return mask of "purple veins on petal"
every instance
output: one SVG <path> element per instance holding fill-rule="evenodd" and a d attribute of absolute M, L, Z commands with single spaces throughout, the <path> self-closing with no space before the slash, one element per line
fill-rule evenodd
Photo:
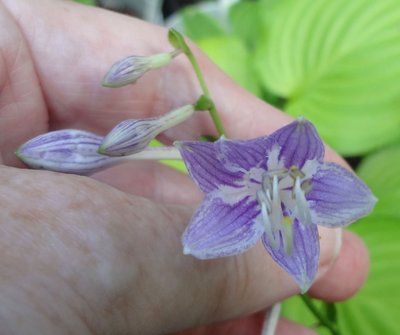
<path fill-rule="evenodd" d="M 251 140 L 238 140 L 220 139 L 215 143 L 216 149 L 218 152 L 218 157 L 228 170 L 249 170 L 254 167 L 265 167 L 266 161 L 266 154 L 272 143 L 267 136 L 266 136 Z"/>
<path fill-rule="evenodd" d="M 255 244 L 260 238 L 263 232 L 262 225 L 256 221 L 259 211 L 255 202 L 248 198 L 242 199 L 234 205 L 225 204 L 223 200 L 210 194 L 196 211 L 189 226 L 184 233 L 182 239 L 185 254 L 191 254 L 198 258 L 203 259 L 227 256 L 238 254 L 243 252 Z"/>
<path fill-rule="evenodd" d="M 323 163 L 312 178 L 312 186 L 310 191 L 306 196 L 308 202 L 313 216 L 314 222 L 320 225 L 328 227 L 335 227 L 344 226 L 366 215 L 371 212 L 377 200 L 364 182 L 353 173 L 342 167 L 334 163 Z"/>
<path fill-rule="evenodd" d="M 315 277 L 318 267 L 320 250 L 319 245 L 319 239 L 318 230 L 316 225 L 310 225 L 304 226 L 297 220 L 295 220 L 292 227 L 293 231 L 292 251 L 289 256 L 285 251 L 285 243 L 288 243 L 283 238 L 282 233 L 276 232 L 276 238 L 280 239 L 280 246 L 278 250 L 271 247 L 271 244 L 265 233 L 263 236 L 262 240 L 265 247 L 273 259 L 287 272 L 293 277 L 300 287 L 302 292 L 306 292 L 311 285 Z"/>
<path fill-rule="evenodd" d="M 183 159 L 192 177 L 206 195 L 203 203 L 196 212 L 183 236 L 184 252 L 199 258 L 211 258 L 236 254 L 245 250 L 255 243 L 261 232 L 264 246 L 275 261 L 294 278 L 303 292 L 309 289 L 316 275 L 320 253 L 317 224 L 330 227 L 339 227 L 349 223 L 367 214 L 372 210 L 376 200 L 366 185 L 351 172 L 335 164 L 323 162 L 324 147 L 313 125 L 302 118 L 278 130 L 270 136 L 247 141 L 239 141 L 222 139 L 214 143 L 204 142 L 182 142 L 178 144 Z"/>
<path fill-rule="evenodd" d="M 174 143 L 180 151 L 186 166 L 192 178 L 203 192 L 207 193 L 216 189 L 222 185 L 226 185 L 234 187 L 238 187 L 237 182 L 242 176 L 244 172 L 237 171 L 233 171 L 227 168 L 225 164 L 220 160 L 215 143 L 195 141 L 183 141 Z"/>
<path fill-rule="evenodd" d="M 286 126 L 282 127 L 271 135 L 271 139 L 275 140 L 280 145 L 281 149 L 280 155 L 279 159 L 283 159 L 286 167 L 295 166 L 301 168 L 307 160 L 323 160 L 325 151 L 324 146 L 313 124 L 302 118 L 295 121 Z"/>

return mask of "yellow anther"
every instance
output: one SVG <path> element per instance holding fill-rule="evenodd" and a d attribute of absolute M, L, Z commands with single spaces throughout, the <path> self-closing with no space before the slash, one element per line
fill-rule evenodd
<path fill-rule="evenodd" d="M 305 175 L 297 166 L 293 165 L 292 165 L 289 170 L 289 175 L 294 179 L 298 178 L 296 177 L 304 178 L 305 176 Z"/>
<path fill-rule="evenodd" d="M 294 224 L 293 223 L 293 219 L 289 216 L 284 216 L 283 219 L 283 224 L 290 225 Z"/>

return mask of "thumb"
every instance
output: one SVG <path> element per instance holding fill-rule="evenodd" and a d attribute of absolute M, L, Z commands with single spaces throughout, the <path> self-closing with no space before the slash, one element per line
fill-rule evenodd
<path fill-rule="evenodd" d="M 238 256 L 204 261 L 183 255 L 180 237 L 191 217 L 193 209 L 185 206 L 158 205 L 146 199 L 124 193 L 89 178 L 38 171 L 29 171 L 3 167 L 1 175 L 1 230 L 0 243 L 2 250 L 1 266 L 6 269 L 0 276 L 0 285 L 7 281 L 10 295 L 21 296 L 20 285 L 24 286 L 23 305 L 15 307 L 24 309 L 24 325 L 16 323 L 20 327 L 33 327 L 29 322 L 37 319 L 37 314 L 42 312 L 46 321 L 51 322 L 63 315 L 68 315 L 69 328 L 81 326 L 88 332 L 154 334 L 171 332 L 220 321 L 231 319 L 260 310 L 298 292 L 298 287 L 290 277 L 274 263 L 261 244 Z M 322 230 L 320 272 L 326 272 L 332 265 L 338 250 L 338 238 L 334 230 Z M 35 325 L 43 328 L 44 320 Z M 353 257 L 341 253 L 341 257 Z M 86 334 L 80 327 L 79 333 Z M 16 304 L 20 299 L 12 299 Z M 57 304 L 53 304 L 56 295 Z"/>

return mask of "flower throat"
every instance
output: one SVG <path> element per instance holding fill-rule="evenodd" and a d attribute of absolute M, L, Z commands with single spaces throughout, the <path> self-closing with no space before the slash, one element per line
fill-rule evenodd
<path fill-rule="evenodd" d="M 293 221 L 287 208 L 294 208 L 288 204 L 294 202 L 295 214 L 302 224 L 307 225 L 311 224 L 311 213 L 305 196 L 311 189 L 311 182 L 301 170 L 297 166 L 293 166 L 288 169 L 284 168 L 265 172 L 262 177 L 261 189 L 257 191 L 257 199 L 261 209 L 261 214 L 262 220 L 266 234 L 271 246 L 274 250 L 278 250 L 283 242 L 284 251 L 287 256 L 291 255 L 293 250 Z"/>

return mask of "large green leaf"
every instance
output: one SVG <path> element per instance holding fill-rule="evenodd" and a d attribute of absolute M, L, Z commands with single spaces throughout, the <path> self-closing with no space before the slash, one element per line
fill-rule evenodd
<path fill-rule="evenodd" d="M 400 224 L 399 219 L 381 218 L 376 214 L 353 225 L 351 229 L 357 232 L 365 241 L 369 249 L 371 260 L 371 267 L 369 277 L 366 283 L 359 293 L 347 302 L 337 305 L 339 326 L 343 334 L 361 334 L 365 335 L 388 334 L 399 334 L 399 326 L 398 322 L 400 307 L 400 292 L 399 288 L 400 268 Z"/>
<path fill-rule="evenodd" d="M 264 7 L 265 35 L 265 43 L 260 44 L 257 54 L 256 66 L 266 89 L 288 100 L 285 109 L 292 115 L 303 115 L 315 123 L 323 138 L 342 154 L 351 155 L 363 153 L 399 138 L 400 112 L 400 8 L 399 0 L 334 0 L 283 0 L 279 2 L 273 1 L 271 6 L 267 0 Z"/>
<path fill-rule="evenodd" d="M 229 13 L 230 25 L 232 34 L 242 39 L 246 43 L 248 47 L 252 48 L 259 42 L 260 38 L 259 34 L 263 32 L 260 28 L 262 17 L 260 10 L 262 8 L 259 2 L 250 1 L 242 1 L 235 4 L 230 8 Z"/>
<path fill-rule="evenodd" d="M 391 217 L 400 220 L 400 144 L 396 144 L 368 157 L 363 161 L 358 170 L 358 173 L 363 180 L 365 180 L 379 200 L 376 206 L 374 213 L 383 217 Z M 399 223 L 399 230 L 400 228 L 400 222 Z"/>
<path fill-rule="evenodd" d="M 186 7 L 181 13 L 182 21 L 185 33 L 189 37 L 195 41 L 198 41 L 205 38 L 226 35 L 225 31 L 220 22 L 211 16 L 196 8 L 192 7 Z"/>
<path fill-rule="evenodd" d="M 252 59 L 243 41 L 237 37 L 231 36 L 221 36 L 219 37 L 215 37 L 199 40 L 198 44 L 201 49 L 218 65 L 240 85 L 255 94 L 259 94 L 260 90 L 259 82 L 256 77 L 252 63 Z"/>

